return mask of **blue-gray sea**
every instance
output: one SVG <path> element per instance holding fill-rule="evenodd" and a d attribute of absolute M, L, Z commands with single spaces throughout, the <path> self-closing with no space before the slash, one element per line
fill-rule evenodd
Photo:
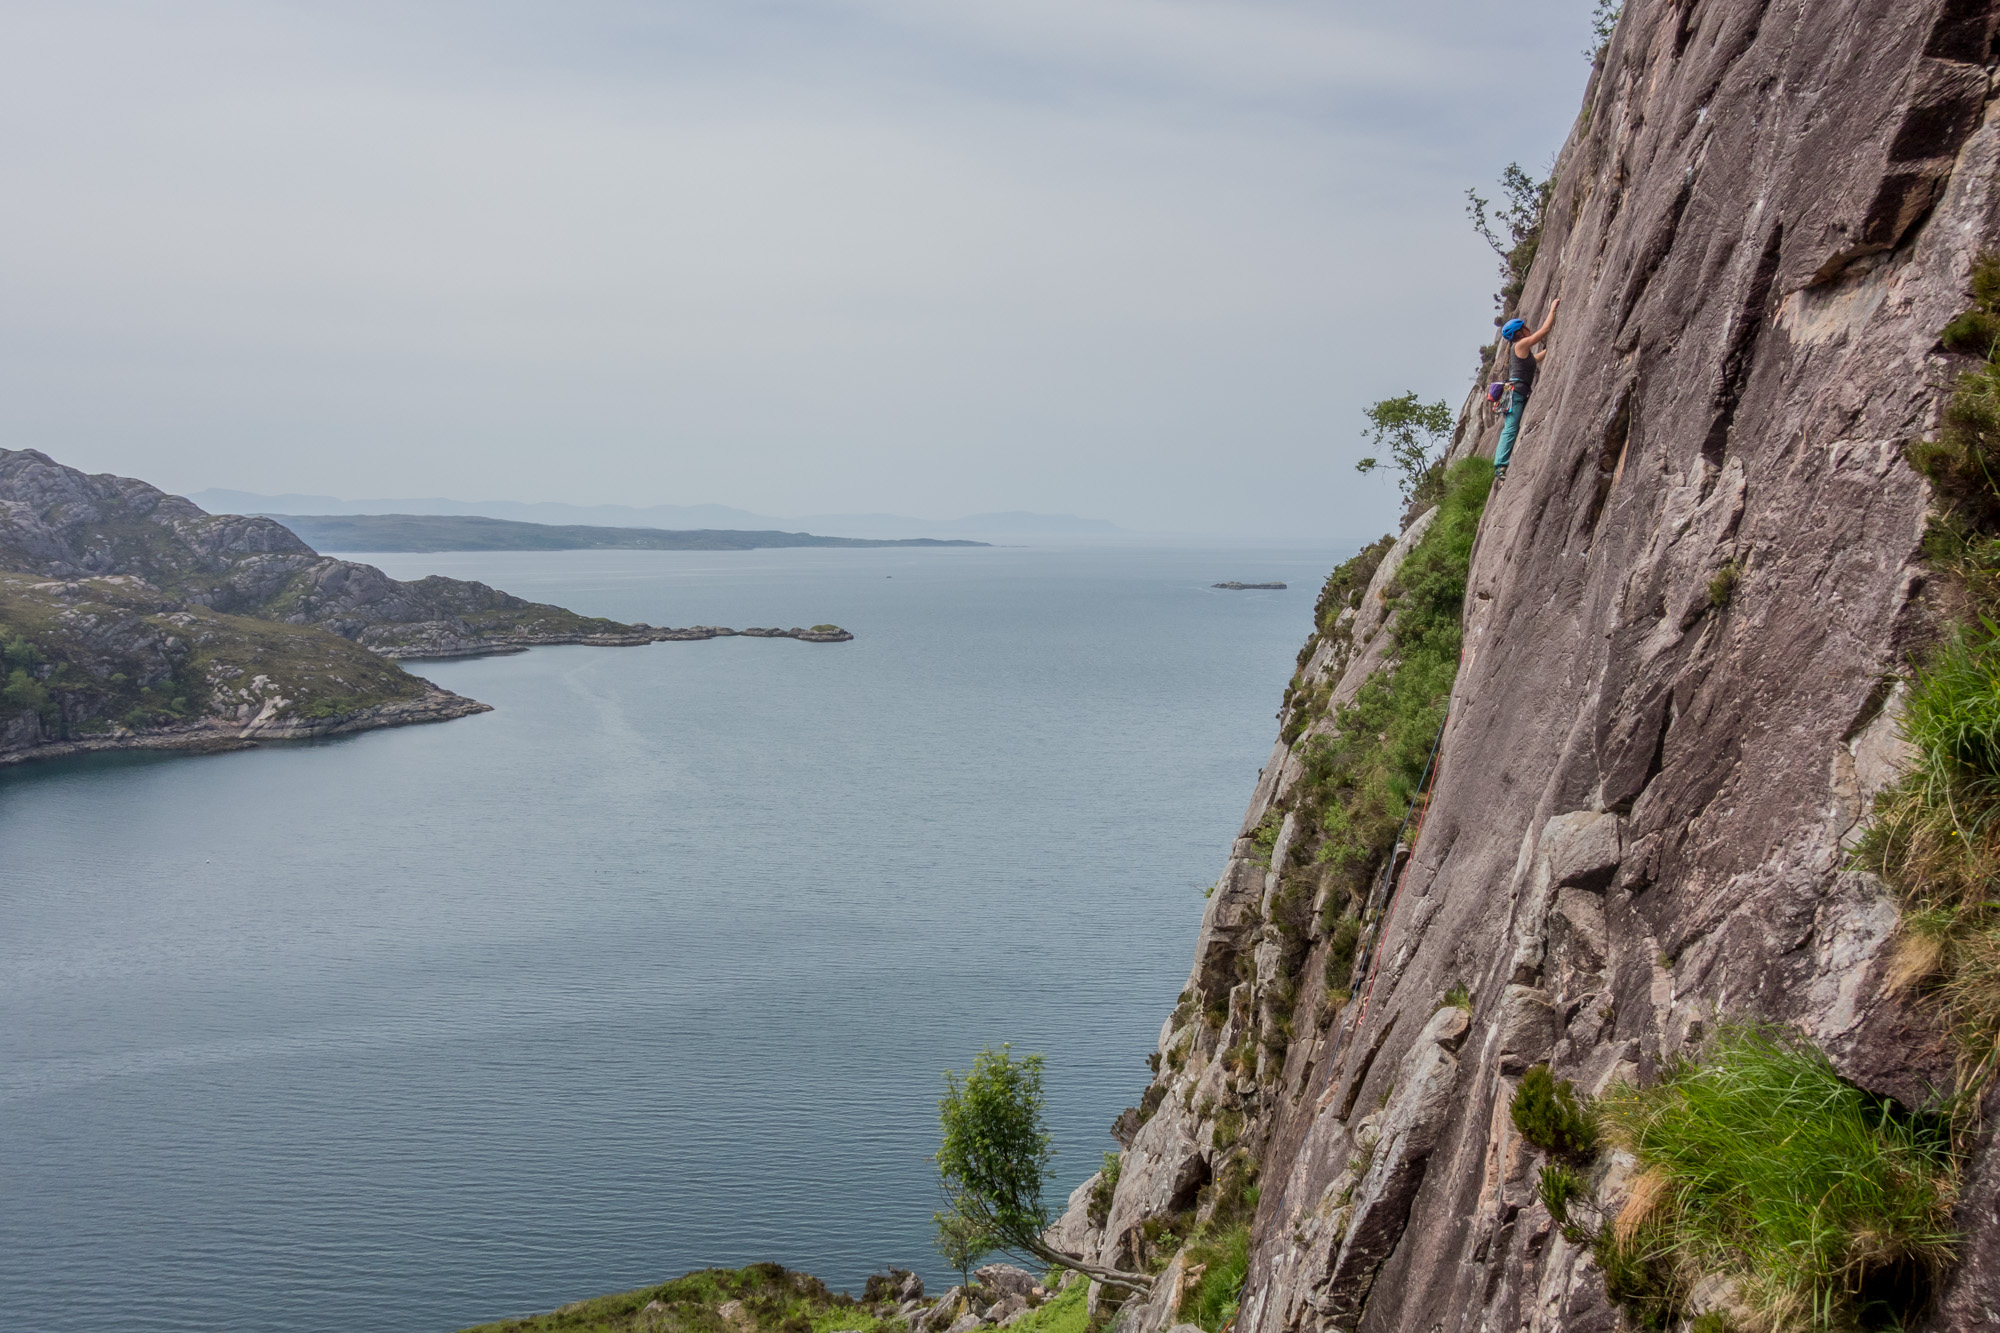
<path fill-rule="evenodd" d="M 1062 1195 L 1100 1161 L 1110 1120 L 1146 1086 L 1146 1058 L 1185 978 L 1202 906 L 1255 782 L 1319 580 L 1344 551 L 994 549 L 369 555 L 397 577 L 450 573 L 589 612 L 657 624 L 846 625 L 847 645 L 732 639 L 416 664 L 418 672 L 497 709 L 467 720 L 205 757 L 109 756 L 0 773 L 0 1322 L 11 1329 L 434 1333 L 660 1280 L 698 1266 L 773 1259 L 851 1288 L 888 1263 L 944 1276 L 929 1244 L 940 1076 L 992 1043 L 1043 1053 Z M 1217 592 L 1222 579 L 1288 581 L 1286 592 Z"/>

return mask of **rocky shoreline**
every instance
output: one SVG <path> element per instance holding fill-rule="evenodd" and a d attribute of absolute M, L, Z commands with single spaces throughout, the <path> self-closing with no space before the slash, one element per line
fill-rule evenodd
<path fill-rule="evenodd" d="M 1046 1287 L 1041 1277 L 1010 1264 L 989 1264 L 974 1271 L 970 1286 L 953 1286 L 939 1297 L 927 1297 L 922 1278 L 910 1270 L 892 1267 L 869 1277 L 859 1299 L 832 1291 L 816 1277 L 762 1262 L 739 1270 L 705 1269 L 656 1286 L 573 1302 L 546 1314 L 530 1315 L 484 1324 L 463 1333 L 717 1333 L 789 1333 L 830 1324 L 849 1333 L 971 1333 L 1005 1327 L 1020 1333 L 1087 1333 L 1087 1281 L 1072 1271 Z"/>
<path fill-rule="evenodd" d="M 364 731 L 451 720 L 493 710 L 492 706 L 430 685 L 420 697 L 390 701 L 324 717 L 302 717 L 283 711 L 284 699 L 270 700 L 257 715 L 244 721 L 211 716 L 183 724 L 136 730 L 118 726 L 101 735 L 64 739 L 19 741 L 11 734 L 0 737 L 0 766 L 114 751 L 171 751 L 183 753 L 217 753 L 252 748 L 261 742 L 306 740 Z"/>
<path fill-rule="evenodd" d="M 791 629 L 700 626 L 681 628 L 651 626 L 638 621 L 626 627 L 627 632 L 603 633 L 565 633 L 502 635 L 467 641 L 457 636 L 375 648 L 378 655 L 397 660 L 441 659 L 512 654 L 534 647 L 570 645 L 613 647 L 642 646 L 658 642 L 702 641 L 726 637 L 786 638 L 815 643 L 851 642 L 855 635 L 840 627 L 830 625 Z"/>

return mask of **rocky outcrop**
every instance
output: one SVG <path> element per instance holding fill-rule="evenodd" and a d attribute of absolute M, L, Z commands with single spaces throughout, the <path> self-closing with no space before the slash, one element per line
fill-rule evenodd
<path fill-rule="evenodd" d="M 491 706 L 423 682 L 416 697 L 363 706 L 322 717 L 302 717 L 261 708 L 248 722 L 210 715 L 190 722 L 151 726 L 141 730 L 113 726 L 100 734 L 58 740 L 42 734 L 32 713 L 17 718 L 18 733 L 0 739 L 0 765 L 116 750 L 151 750 L 209 753 L 245 748 L 262 741 L 314 739 L 353 732 L 449 720 L 493 710 Z"/>
<path fill-rule="evenodd" d="M 1979 0 L 1629 0 L 1562 155 L 1522 308 L 1537 314 L 1560 294 L 1562 314 L 1509 476 L 1488 504 L 1471 564 L 1463 658 L 1420 837 L 1384 870 L 1378 944 L 1345 997 L 1324 972 L 1332 941 L 1314 924 L 1302 959 L 1281 948 L 1270 917 L 1301 832 L 1284 810 L 1312 736 L 1288 720 L 1206 912 L 1186 993 L 1161 1034 L 1158 1065 L 1103 1228 L 1073 1207 L 1060 1226 L 1101 1259 L 1141 1260 L 1147 1220 L 1188 1208 L 1233 1155 L 1253 1157 L 1261 1182 L 1238 1328 L 1244 1332 L 1615 1328 L 1619 1322 L 1589 1248 L 1567 1240 L 1535 1193 L 1536 1156 L 1513 1131 L 1506 1109 L 1523 1071 L 1542 1062 L 1586 1092 L 1650 1078 L 1726 1017 L 1780 1022 L 1812 1037 L 1854 1084 L 1915 1106 L 1953 1079 L 1952 1057 L 1927 1010 L 1881 984 L 1897 916 L 1879 881 L 1848 868 L 1847 849 L 1873 795 L 1898 773 L 1894 674 L 1934 631 L 1920 550 L 1931 496 L 1902 449 L 1931 430 L 1954 367 L 1937 334 L 1965 305 L 1974 256 L 2000 243 L 2000 126 L 1992 114 L 1994 6 Z M 1364 595 L 1317 635 L 1290 698 L 1349 699 L 1394 655 L 1388 585 L 1428 516 L 1406 531 Z M 1959 1275 L 1929 1314 L 1937 1329 L 1989 1326 L 2000 1245 L 1984 1222 L 2000 1204 L 1996 1155 L 1980 1144 L 1967 1181 Z M 1631 1163 L 1612 1153 L 1591 1171 L 1586 1207 L 1616 1213 Z M 1468 408 L 1454 450 L 1491 453 L 1494 423 Z M 1134 1309 L 1127 1330 L 1156 1333 L 1163 1313 Z M 1298 1030 L 1270 1040 L 1283 1013 Z"/>
<path fill-rule="evenodd" d="M 581 616 L 560 607 L 527 601 L 478 582 L 435 576 L 413 581 L 395 581 L 373 566 L 321 556 L 273 518 L 207 514 L 190 502 L 132 478 L 83 474 L 33 450 L 0 450 L 0 569 L 68 580 L 112 575 L 136 578 L 182 602 L 222 612 L 319 627 L 393 658 L 446 658 L 561 644 L 620 646 L 715 637 L 733 632 L 706 626 L 681 630 Z M 836 626 L 808 630 L 752 630 L 750 635 L 835 643 L 853 637 Z"/>
<path fill-rule="evenodd" d="M 369 565 L 322 557 L 273 520 L 212 514 L 135 479 L 83 474 L 32 450 L 0 451 L 0 763 L 113 748 L 208 749 L 463 716 L 487 707 L 442 690 L 382 659 L 448 658 L 520 651 L 541 645 L 627 646 L 728 636 L 738 631 L 706 626 L 677 629 L 592 618 L 511 596 L 481 583 L 438 577 L 398 582 Z M 743 633 L 825 643 L 853 638 L 837 625 Z"/>

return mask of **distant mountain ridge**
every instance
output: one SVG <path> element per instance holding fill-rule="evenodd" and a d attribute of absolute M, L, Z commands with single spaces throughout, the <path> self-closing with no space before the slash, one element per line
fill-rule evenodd
<path fill-rule="evenodd" d="M 315 547 L 355 553 L 507 550 L 649 549 L 654 550 L 744 550 L 766 548 L 829 547 L 853 548 L 983 546 L 988 544 L 966 539 L 915 538 L 879 539 L 822 536 L 803 532 L 724 529 L 673 530 L 611 527 L 584 524 L 554 525 L 496 519 L 472 515 L 308 515 L 266 514 Z"/>
<path fill-rule="evenodd" d="M 270 495 L 212 487 L 187 497 L 211 512 L 325 516 L 410 514 L 475 516 L 526 523 L 677 530 L 806 530 L 831 536 L 876 539 L 947 537 L 990 539 L 1042 537 L 1084 539 L 1129 536 L 1129 531 L 1105 520 L 1070 515 L 1012 511 L 981 513 L 950 520 L 934 520 L 884 513 L 771 516 L 722 505 L 573 505 L 554 502 L 468 501 L 439 497 L 348 500 L 330 496 L 291 493 Z"/>

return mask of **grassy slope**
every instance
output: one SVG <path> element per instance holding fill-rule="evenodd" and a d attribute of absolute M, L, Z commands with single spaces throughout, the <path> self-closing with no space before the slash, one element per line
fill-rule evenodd
<path fill-rule="evenodd" d="M 269 696 L 287 699 L 298 717 L 324 717 L 424 695 L 427 685 L 388 660 L 326 631 L 219 613 L 192 604 L 177 610 L 158 594 L 126 582 L 100 579 L 67 583 L 0 572 L 0 721 L 30 708 L 42 716 L 44 734 L 70 740 L 104 734 L 119 726 L 142 729 L 187 723 L 247 703 L 253 714 Z"/>
<path fill-rule="evenodd" d="M 892 1306 L 870 1306 L 829 1290 L 817 1279 L 770 1264 L 756 1264 L 739 1270 L 705 1269 L 662 1284 L 570 1304 L 550 1313 L 484 1324 L 465 1333 L 836 1333 L 841 1330 L 880 1333 L 905 1327 L 901 1321 L 882 1317 Z M 742 1301 L 742 1309 L 733 1319 L 725 1317 L 718 1308 L 729 1301 Z M 1082 1333 L 1080 1329 L 1049 1330 L 1045 1333 Z"/>

